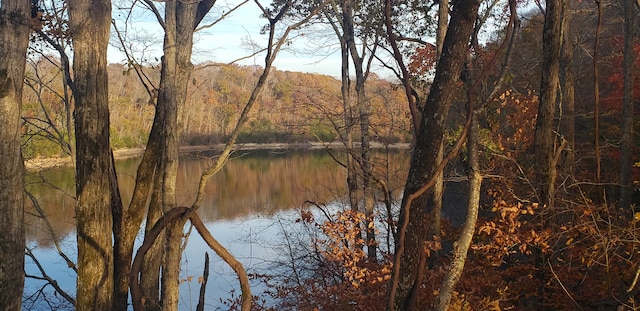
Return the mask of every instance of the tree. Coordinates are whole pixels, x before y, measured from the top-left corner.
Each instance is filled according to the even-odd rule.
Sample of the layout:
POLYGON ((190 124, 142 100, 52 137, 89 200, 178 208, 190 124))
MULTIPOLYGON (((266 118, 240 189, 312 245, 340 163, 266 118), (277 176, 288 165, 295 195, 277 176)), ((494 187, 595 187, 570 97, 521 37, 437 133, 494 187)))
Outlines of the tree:
POLYGON ((31 0, 3 0, 0 4, 0 68, 0 134, 0 224, 0 281, 0 309, 7 310, 20 310, 24 281, 24 249, 25 245, 24 224, 24 199, 23 195, 24 177, 24 168, 21 152, 21 123, 20 119, 21 113, 23 83, 31 21, 31 0))
POLYGON ((573 176, 575 168, 575 81, 573 65, 573 37, 571 33, 572 29, 571 24, 571 0, 563 0, 562 31, 563 38, 562 38, 561 65, 562 115, 560 116, 562 125, 562 134, 567 142, 565 162, 565 173, 573 176))
MULTIPOLYGON (((117 247, 117 258, 116 273, 118 298, 116 307, 126 309, 133 245, 139 227, 143 217, 148 196, 151 192, 151 198, 147 215, 147 233, 163 214, 176 207, 175 194, 175 184, 178 161, 179 130, 178 125, 178 111, 185 103, 188 81, 192 71, 191 56, 195 29, 216 2, 207 0, 198 2, 167 1, 165 6, 163 19, 152 1, 145 1, 165 31, 163 48, 164 54, 161 60, 160 82, 156 106, 156 113, 143 159, 138 169, 132 202, 128 209, 118 208, 114 214, 116 223, 114 235, 117 247)), ((177 310, 178 296, 178 283, 181 253, 179 244, 182 233, 181 226, 179 230, 171 228, 167 231, 167 254, 162 253, 162 243, 156 246, 145 261, 143 284, 143 294, 151 306, 161 306, 167 310, 177 310), (162 297, 159 296, 160 272, 162 271, 162 297), (161 270, 162 256, 167 257, 161 270)))
MULTIPOLYGON (((146 1, 165 30, 164 55, 162 59, 161 79, 158 94, 156 114, 149 141, 158 152, 160 157, 154 157, 148 146, 143 163, 147 157, 152 158, 146 165, 145 174, 157 174, 145 182, 144 195, 148 194, 148 185, 153 185, 145 235, 145 247, 138 250, 131 275, 133 281, 130 285, 133 293, 135 288, 136 296, 132 297, 136 309, 141 308, 143 296, 147 306, 177 311, 178 297, 178 279, 180 270, 182 230, 188 220, 198 227, 194 222, 198 219, 195 212, 201 205, 207 180, 221 169, 228 160, 237 140, 243 125, 247 122, 248 115, 268 77, 274 60, 292 30, 299 27, 317 14, 318 8, 300 21, 286 28, 280 38, 275 39, 276 27, 278 23, 292 6, 292 2, 288 1, 275 11, 265 8, 259 2, 255 2, 268 20, 269 39, 265 61, 265 67, 243 109, 228 142, 214 165, 204 170, 200 178, 198 194, 191 208, 177 207, 175 197, 178 154, 178 113, 184 104, 189 79, 193 66, 191 62, 191 53, 194 31, 213 5, 214 1, 207 1, 188 3, 177 1, 166 2, 164 20, 151 1, 146 1), (142 273, 143 292, 139 293, 140 253, 147 255, 142 273), (161 243, 157 249, 149 252, 148 246, 155 241, 161 243), (159 292, 158 285, 161 261, 162 281, 159 292), (158 236, 164 231, 167 239, 158 236), (172 219, 168 215, 181 216, 172 219)), ((251 295, 246 274, 240 264, 225 250, 218 245, 212 249, 235 269, 242 286, 242 309, 249 310, 251 303, 251 295)))
POLYGON ((359 205, 356 194, 358 184, 356 180, 358 175, 362 176, 361 183, 363 204, 367 220, 365 224, 366 232, 366 242, 369 260, 375 261, 377 256, 377 249, 375 237, 375 227, 368 224, 373 220, 375 203, 373 190, 373 166, 371 160, 370 124, 371 110, 366 94, 365 84, 368 77, 371 63, 375 56, 375 48, 378 41, 378 35, 375 30, 377 21, 376 14, 378 7, 375 3, 371 6, 351 0, 343 0, 338 5, 334 4, 330 14, 325 14, 330 21, 334 30, 340 42, 342 55, 341 73, 343 100, 345 111, 346 134, 344 138, 348 153, 347 158, 348 182, 351 209, 357 210, 359 205), (356 109, 360 128, 360 136, 361 144, 359 157, 354 157, 351 133, 354 118, 351 106, 349 56, 354 66, 355 74, 356 109), (360 174, 356 170, 356 162, 361 170, 360 174), (360 49, 356 41, 361 42, 360 49), (337 15, 335 22, 332 15, 337 15), (371 52, 367 59, 367 52, 371 52))
POLYGON ((543 33, 543 56, 538 115, 536 121, 534 145, 535 155, 535 165, 537 182, 539 189, 539 197, 542 203, 551 207, 555 192, 555 182, 557 177, 555 155, 557 151, 554 145, 555 137, 553 130, 559 82, 559 63, 562 40, 561 30, 562 26, 562 12, 563 6, 561 2, 553 0, 547 0, 546 11, 543 33))
MULTIPOLYGON (((468 65, 469 68, 483 68, 475 78, 470 71, 465 74, 466 78, 467 104, 467 122, 469 127, 467 138, 468 179, 469 183, 467 198, 467 212, 466 219, 459 237, 456 241, 452 259, 436 298, 436 310, 444 311, 448 309, 455 288, 462 274, 466 261, 468 251, 475 233, 480 205, 481 189, 483 177, 481 173, 480 140, 480 134, 479 117, 483 114, 487 104, 495 99, 496 94, 502 89, 505 82, 515 39, 515 32, 519 26, 516 9, 516 0, 509 0, 508 4, 510 13, 509 22, 506 28, 505 40, 496 51, 492 59, 482 64, 478 61, 468 65), (488 75, 497 56, 505 53, 505 60, 492 88, 484 95, 480 87, 486 85, 488 75)), ((482 23, 477 23, 472 40, 474 44, 474 52, 480 54, 481 48, 476 44, 478 41, 477 36, 482 23)), ((444 159, 439 154, 438 162, 444 159)), ((477 61, 483 57, 475 57, 477 61)))
POLYGON ((625 18, 624 27, 624 43, 623 76, 624 82, 623 100, 622 147, 621 170, 621 176, 620 180, 621 186, 621 207, 625 208, 629 208, 631 204, 631 195, 633 191, 633 181, 632 177, 634 136, 633 129, 634 125, 634 103, 633 99, 634 85, 634 66, 636 55, 634 50, 637 33, 637 27, 638 3, 633 0, 624 0, 624 14, 625 18))
MULTIPOLYGON (((595 158, 595 183, 601 183, 601 171, 602 169, 600 135, 600 103, 599 58, 599 54, 600 36, 602 31, 603 17, 602 0, 594 0, 597 7, 597 23, 595 31, 595 35, 592 61, 593 67, 593 77, 594 99, 594 106, 593 110, 594 114, 594 121, 593 134, 595 158)), ((603 199, 604 192, 601 192, 602 188, 598 185, 597 201, 603 199)))
POLYGON ((436 162, 439 146, 443 138, 444 122, 455 91, 458 87, 460 73, 466 60, 469 41, 478 12, 479 1, 465 1, 456 3, 452 13, 448 31, 443 44, 443 54, 437 66, 434 82, 422 112, 421 124, 417 137, 400 211, 398 239, 396 246, 395 259, 392 273, 389 303, 389 310, 405 310, 410 305, 411 297, 421 287, 416 282, 423 259, 424 245, 430 215, 433 202, 433 192, 429 190, 435 180, 434 177, 441 173, 442 165, 436 162))
POLYGON ((106 57, 111 23, 111 1, 105 0, 94 1, 84 0, 68 1, 69 26, 73 36, 74 55, 73 59, 75 112, 76 154, 76 223, 78 254, 78 266, 76 310, 112 310, 113 286, 113 265, 111 193, 110 174, 112 167, 110 154, 107 61, 106 57))
MULTIPOLYGON (((444 174, 439 174, 434 185, 434 209, 429 235, 434 237, 436 240, 440 238, 442 211, 442 206, 444 190, 444 174)), ((438 9, 438 24, 436 34, 436 59, 439 59, 442 54, 443 45, 447 30, 449 13, 449 0, 441 0, 438 9)), ((436 162, 441 162, 444 157, 444 142, 441 142, 438 153, 436 162)))

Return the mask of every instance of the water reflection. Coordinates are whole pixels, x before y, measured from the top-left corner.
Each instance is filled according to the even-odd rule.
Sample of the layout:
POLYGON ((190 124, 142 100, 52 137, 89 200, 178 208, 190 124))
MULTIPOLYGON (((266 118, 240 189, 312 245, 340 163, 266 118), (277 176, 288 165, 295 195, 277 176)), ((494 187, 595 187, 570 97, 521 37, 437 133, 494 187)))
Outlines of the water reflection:
MULTIPOLYGON (((212 177, 206 187, 206 194, 199 213, 204 222, 225 219, 232 219, 254 215, 270 215, 277 211, 302 206, 306 200, 317 202, 329 202, 339 200, 345 196, 345 171, 326 151, 291 151, 287 152, 259 151, 243 152, 239 150, 218 174, 212 177)), ((70 168, 58 168, 36 173, 32 173, 27 176, 27 190, 35 197, 51 225, 57 238, 61 239, 74 232, 74 171, 70 168)), ((181 158, 177 179, 177 201, 179 205, 191 205, 194 201, 201 172, 216 158, 209 158, 204 155, 187 155, 181 158)), ((27 201, 26 230, 27 240, 41 246, 51 246, 52 240, 44 220, 39 217, 32 203, 27 201)), ((404 177, 402 172, 406 172, 408 155, 406 151, 397 151, 390 154, 377 153, 375 157, 384 169, 388 168, 395 176, 389 180, 391 188, 400 188, 404 177)), ((121 195, 126 206, 131 199, 136 169, 140 159, 125 159, 116 162, 121 195)))
MULTIPOLYGON (((286 253, 278 239, 283 230, 290 230, 298 216, 291 208, 300 207, 307 201, 330 203, 343 200, 345 193, 345 171, 330 155, 323 151, 267 152, 238 152, 216 176, 212 177, 206 188, 206 196, 201 208, 198 212, 213 235, 239 259, 250 273, 264 273, 286 253)), ((51 225, 64 252, 74 260, 76 256, 74 212, 74 172, 70 167, 28 174, 27 179, 27 189, 34 196, 51 225)), ((230 292, 238 290, 237 281, 231 269, 212 253, 199 235, 192 233, 183 258, 181 279, 187 280, 180 287, 180 310, 194 310, 198 297, 197 276, 202 273, 204 251, 208 251, 211 256, 211 274, 206 296, 207 309, 226 309, 221 301, 233 297, 230 292)), ((43 265, 48 274, 67 292, 73 296, 75 292, 75 275, 55 251, 51 236, 43 219, 38 217, 33 205, 29 201, 26 218, 28 246, 43 265)), ((185 156, 181 158, 177 179, 177 202, 182 205, 191 205, 194 200, 201 172, 209 165, 211 160, 203 155, 185 156)), ((398 193, 405 179, 409 157, 407 151, 396 151, 390 154, 376 153, 374 157, 378 176, 382 179, 381 171, 388 171, 392 174, 385 182, 398 193)), ((136 169, 140 159, 129 159, 116 162, 121 195, 126 206, 131 199, 136 169)), ((48 310, 53 309, 40 298, 31 295, 45 283, 28 277, 25 287, 25 297, 36 297, 24 305, 33 310, 48 310)), ((40 275, 35 265, 28 257, 25 270, 27 274, 40 275)), ((253 293, 260 293, 264 288, 252 283, 253 293)), ((47 295, 56 298, 51 289, 46 289, 47 295)), ((336 208, 340 204, 330 204, 336 208)))

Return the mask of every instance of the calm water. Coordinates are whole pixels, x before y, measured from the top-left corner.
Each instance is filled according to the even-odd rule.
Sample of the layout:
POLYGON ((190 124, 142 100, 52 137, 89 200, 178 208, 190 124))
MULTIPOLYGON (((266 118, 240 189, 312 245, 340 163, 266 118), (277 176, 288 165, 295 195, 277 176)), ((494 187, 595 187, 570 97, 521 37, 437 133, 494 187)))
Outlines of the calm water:
MULTIPOLYGON (((242 262, 249 273, 264 273, 284 254, 278 247, 282 234, 294 226, 299 210, 308 201, 326 204, 338 209, 345 196, 345 171, 325 152, 251 152, 237 152, 220 173, 210 179, 206 189, 207 195, 198 213, 214 236, 242 262)), ((54 230, 54 234, 68 256, 75 260, 74 188, 72 168, 61 168, 33 174, 27 177, 27 188, 38 200, 40 206, 54 230)), ((227 309, 221 301, 232 297, 231 293, 239 287, 233 273, 206 245, 195 231, 189 238, 182 265, 184 281, 181 286, 181 310, 195 310, 199 288, 198 278, 202 273, 205 251, 209 251, 211 266, 207 295, 208 309, 227 309)), ((32 205, 27 205, 27 243, 50 276, 59 282, 62 288, 73 295, 75 291, 75 274, 56 252, 52 237, 44 221, 32 215, 37 214, 32 205)), ((200 175, 211 161, 203 156, 190 155, 181 158, 177 183, 177 199, 179 205, 192 205, 200 175)), ((398 151, 391 154, 376 154, 379 171, 391 171, 390 186, 398 191, 403 184, 408 164, 408 151, 398 151)), ((123 200, 127 204, 130 199, 136 170, 139 159, 128 159, 117 162, 119 182, 123 200)), ((25 289, 26 296, 36 293, 43 286, 43 282, 27 278, 25 289)), ((48 310, 52 308, 38 295, 33 310, 48 310)), ((26 274, 40 275, 34 262, 27 257, 26 274)), ((53 290, 48 287, 43 290, 55 301, 60 300, 52 294, 53 290)), ((261 287, 256 283, 252 289, 254 294, 259 294, 261 287)), ((24 308, 32 306, 28 302, 24 308)))

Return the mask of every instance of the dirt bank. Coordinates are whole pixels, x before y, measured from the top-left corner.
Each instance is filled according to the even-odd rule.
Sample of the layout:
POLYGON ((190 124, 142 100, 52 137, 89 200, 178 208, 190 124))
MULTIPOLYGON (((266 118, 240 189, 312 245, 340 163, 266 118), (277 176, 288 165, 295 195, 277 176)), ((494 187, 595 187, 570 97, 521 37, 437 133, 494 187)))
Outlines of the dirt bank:
MULTIPOLYGON (((327 148, 337 150, 345 147, 340 143, 320 143, 314 142, 312 143, 300 143, 292 144, 284 143, 262 144, 253 143, 239 144, 235 145, 235 150, 318 150, 327 148)), ((73 164, 71 157, 63 157, 61 158, 51 158, 33 159, 25 161, 25 167, 27 171, 34 172, 59 167, 67 167, 73 164)), ((123 159, 140 156, 144 153, 145 148, 132 148, 130 149, 120 149, 114 150, 114 157, 117 159, 123 159)), ((190 146, 184 146, 180 147, 180 153, 188 153, 212 150, 222 150, 225 144, 218 144, 216 145, 190 146)), ((409 149, 409 143, 397 143, 386 146, 392 149, 409 149)), ((382 143, 372 143, 373 149, 381 149, 386 147, 382 143)))

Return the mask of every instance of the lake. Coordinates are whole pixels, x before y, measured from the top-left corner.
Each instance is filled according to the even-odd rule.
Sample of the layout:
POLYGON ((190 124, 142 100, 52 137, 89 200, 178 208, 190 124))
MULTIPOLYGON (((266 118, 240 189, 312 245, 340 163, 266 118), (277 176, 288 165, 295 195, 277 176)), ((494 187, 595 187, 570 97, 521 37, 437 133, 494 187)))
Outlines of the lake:
MULTIPOLYGON (((206 188, 206 196, 198 213, 214 236, 242 262, 249 273, 269 273, 285 253, 282 248, 283 234, 294 230, 301 206, 311 207, 310 201, 334 210, 341 208, 346 197, 346 171, 325 151, 238 151, 220 172, 211 178, 206 188)), ((65 253, 75 262, 74 183, 74 171, 70 168, 57 168, 29 174, 26 179, 27 189, 37 200, 65 253)), ((239 285, 231 269, 209 249, 196 232, 189 237, 182 264, 182 277, 180 304, 181 310, 194 310, 197 303, 199 287, 198 278, 202 273, 205 251, 209 251, 211 268, 207 292, 207 310, 227 309, 223 301, 237 296, 239 285)), ((26 215, 26 227, 27 245, 46 271, 62 288, 73 296, 75 292, 75 274, 57 253, 47 225, 28 200, 26 215)), ((190 206, 194 200, 201 172, 211 163, 210 153, 182 155, 177 178, 177 201, 179 205, 190 206)), ((389 171, 388 183, 395 195, 399 196, 406 177, 410 151, 396 150, 389 153, 374 153, 378 177, 389 171)), ((39 310, 64 309, 64 304, 58 305, 62 299, 54 294, 51 286, 44 288, 44 295, 37 295, 45 282, 31 278, 26 278, 25 297, 30 299, 23 305, 23 309, 39 310)), ((140 159, 117 160, 118 179, 123 201, 127 204, 131 198, 136 169, 140 159)), ((28 275, 40 276, 36 264, 27 256, 25 270, 28 275)), ((263 285, 256 283, 251 285, 253 295, 260 294, 263 285)), ((339 159, 345 155, 337 154, 339 159)))

